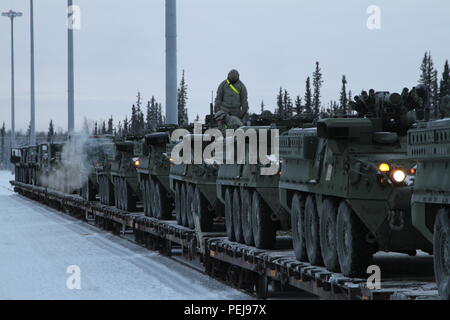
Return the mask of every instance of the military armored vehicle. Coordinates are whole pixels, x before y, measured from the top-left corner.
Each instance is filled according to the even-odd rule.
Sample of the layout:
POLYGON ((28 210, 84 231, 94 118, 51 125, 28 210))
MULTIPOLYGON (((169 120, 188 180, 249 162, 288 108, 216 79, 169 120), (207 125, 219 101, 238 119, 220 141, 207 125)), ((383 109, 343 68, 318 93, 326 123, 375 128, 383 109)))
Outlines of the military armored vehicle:
POLYGON ((402 94, 370 91, 356 96, 350 107, 358 113, 358 118, 332 118, 319 120, 316 129, 293 129, 280 138, 280 156, 282 160, 280 183, 280 200, 284 208, 290 212, 291 216, 293 242, 295 254, 298 260, 307 261, 315 265, 323 264, 331 271, 341 271, 346 277, 364 274, 373 254, 378 251, 393 251, 415 255, 416 249, 431 250, 429 243, 412 225, 410 202, 415 162, 408 159, 406 148, 406 133, 415 120, 415 113, 421 112, 423 107, 415 89, 411 90, 404 89, 402 94))
MULTIPOLYGON (((225 209, 226 230, 229 240, 256 246, 257 248, 266 249, 274 248, 276 240, 276 230, 290 230, 290 218, 288 213, 281 205, 279 200, 278 187, 280 175, 279 162, 276 143, 278 138, 278 134, 296 126, 312 126, 312 117, 308 115, 300 115, 288 120, 267 111, 260 115, 252 115, 247 125, 236 130, 233 137, 228 137, 234 149, 234 158, 231 164, 227 162, 219 167, 217 182, 217 194, 225 209), (251 157, 257 154, 266 158, 264 163, 251 157), (262 171, 272 165, 275 169, 266 174, 262 171), (262 145, 267 148, 266 152, 260 153, 262 145), (277 132, 277 137, 272 135, 274 128, 277 132), (242 154, 246 156, 239 161, 238 157, 242 154)), ((226 158, 231 156, 227 147, 226 158)))
POLYGON ((52 178, 61 165, 61 160, 62 150, 65 143, 46 142, 48 143, 43 143, 38 146, 38 156, 37 160, 38 164, 37 173, 37 177, 38 185, 52 188, 57 190, 64 191, 64 187, 67 185, 65 179, 60 180, 52 178))
POLYGON ((171 218, 174 205, 174 201, 172 192, 170 188, 169 174, 170 170, 170 158, 166 152, 167 146, 170 142, 170 133, 177 127, 168 125, 159 127, 156 132, 150 133, 144 136, 141 155, 137 167, 138 176, 143 196, 143 206, 145 215, 163 220, 167 220, 171 218))
POLYGON ((95 172, 97 179, 99 199, 102 204, 110 206, 114 206, 116 203, 114 189, 113 179, 111 173, 111 168, 115 160, 118 156, 117 154, 116 145, 113 139, 109 139, 102 144, 102 148, 104 152, 104 156, 95 162, 95 172))
POLYGON ((412 223, 426 239, 429 243, 433 243, 435 275, 440 295, 443 299, 450 299, 450 218, 449 214, 450 206, 450 119, 450 96, 446 96, 441 103, 441 110, 447 119, 418 123, 417 128, 408 131, 408 156, 412 159, 417 161, 417 167, 413 168, 415 175, 414 190, 412 200, 412 223))
POLYGON ((116 141, 116 148, 117 152, 115 158, 112 162, 110 171, 111 179, 114 185, 115 205, 118 208, 127 211, 135 211, 137 207, 137 202, 142 199, 142 194, 139 185, 137 169, 140 163, 139 156, 141 154, 142 144, 140 143, 141 137, 130 136, 122 141, 116 141))
POLYGON ((80 195, 85 199, 91 201, 96 200, 97 193, 99 193, 99 186, 96 169, 101 163, 105 163, 110 153, 114 151, 113 136, 91 136, 82 144, 83 151, 86 156, 87 163, 82 166, 81 170, 82 180, 82 185, 80 189, 80 195))
POLYGON ((28 184, 32 184, 34 180, 36 161, 36 147, 23 146, 25 147, 13 148, 12 147, 11 152, 10 162, 15 165, 15 179, 16 181, 28 184))

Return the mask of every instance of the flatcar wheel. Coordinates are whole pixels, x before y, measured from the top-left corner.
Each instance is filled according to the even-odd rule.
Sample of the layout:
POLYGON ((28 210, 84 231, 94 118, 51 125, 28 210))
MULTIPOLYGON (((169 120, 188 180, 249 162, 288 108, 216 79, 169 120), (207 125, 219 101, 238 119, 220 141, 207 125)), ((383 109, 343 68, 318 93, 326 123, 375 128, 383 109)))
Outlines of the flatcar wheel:
POLYGON ((341 272, 346 276, 361 276, 365 274, 372 254, 370 248, 370 244, 366 242, 365 237, 367 233, 367 229, 365 227, 345 201, 341 201, 338 210, 336 234, 338 259, 339 261, 341 272))
POLYGON ((200 223, 201 232, 209 232, 213 231, 213 218, 212 214, 208 209, 208 203, 206 199, 201 192, 198 186, 196 188, 195 186, 194 199, 195 209, 194 214, 198 215, 198 216, 200 223))
POLYGON ((188 226, 188 222, 186 212, 187 203, 186 196, 186 185, 185 183, 181 183, 180 194, 180 212, 182 221, 182 225, 186 227, 188 226))
POLYGON ((449 214, 447 209, 441 208, 438 212, 435 222, 433 239, 434 257, 434 268, 436 280, 440 297, 445 300, 450 300, 450 231, 449 214))
POLYGON ((181 196, 180 192, 181 192, 179 183, 175 183, 175 190, 174 194, 175 206, 175 210, 176 220, 178 225, 182 225, 182 221, 181 208, 180 201, 181 203, 180 194, 181 196))
POLYGON ((188 222, 188 227, 192 229, 196 228, 195 227, 194 221, 192 204, 194 197, 194 189, 192 185, 188 185, 187 190, 186 198, 187 202, 186 205, 186 214, 188 222))
POLYGON ((258 192, 254 191, 252 198, 252 228, 254 239, 255 246, 260 249, 273 249, 275 245, 276 239, 276 230, 273 222, 270 217, 271 213, 270 209, 261 197, 258 192))
POLYGON ((233 223, 235 238, 236 242, 240 243, 244 243, 244 239, 243 235, 241 217, 241 201, 240 197, 239 190, 238 188, 235 188, 233 194, 233 203, 232 208, 233 216, 232 214, 233 219, 233 223))
POLYGON ((297 260, 302 261, 306 261, 307 257, 306 253, 305 236, 304 213, 304 201, 299 194, 295 194, 293 197, 291 209, 292 238, 294 251, 297 260))
POLYGON ((228 188, 226 188, 224 197, 225 203, 224 213, 225 217, 226 230, 228 238, 231 241, 235 241, 235 237, 233 225, 233 221, 232 216, 233 218, 232 211, 232 189, 228 188))
POLYGON ((337 255, 336 236, 336 222, 338 207, 336 201, 332 201, 331 199, 326 199, 323 203, 320 217, 320 235, 321 251, 324 264, 327 269, 334 272, 339 272, 339 263, 337 255))
POLYGON ((241 197, 241 218, 243 235, 245 244, 250 246, 254 246, 254 240, 253 236, 251 219, 252 215, 251 214, 251 208, 252 194, 251 190, 245 188, 242 190, 241 197))
POLYGON ((323 265, 323 262, 321 254, 320 241, 320 237, 319 218, 317 210, 315 201, 312 195, 308 195, 305 205, 305 240, 306 250, 309 262, 314 265, 323 265))

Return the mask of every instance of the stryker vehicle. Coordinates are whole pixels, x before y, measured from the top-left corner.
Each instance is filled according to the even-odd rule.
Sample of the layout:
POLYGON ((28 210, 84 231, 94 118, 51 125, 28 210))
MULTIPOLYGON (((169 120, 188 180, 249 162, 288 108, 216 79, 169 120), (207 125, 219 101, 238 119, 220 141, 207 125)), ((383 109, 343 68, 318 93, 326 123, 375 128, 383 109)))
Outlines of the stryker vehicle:
POLYGON ((105 142, 102 146, 104 153, 104 157, 95 163, 95 171, 97 178, 98 190, 100 203, 110 206, 114 206, 116 204, 114 190, 114 186, 111 174, 111 168, 114 160, 116 159, 117 155, 116 145, 113 139, 110 139, 109 142, 105 142))
POLYGON ((65 181, 53 181, 52 176, 57 170, 60 167, 62 150, 65 143, 46 142, 38 145, 38 158, 37 160, 38 164, 37 173, 37 177, 38 185, 53 188, 62 191, 66 190, 62 190, 66 184, 65 181))
POLYGON ((449 220, 450 200, 450 118, 450 95, 442 99, 441 110, 447 119, 425 122, 419 122, 417 128, 408 131, 408 156, 412 159, 417 160, 417 166, 415 175, 414 190, 412 198, 412 218, 413 224, 426 239, 429 243, 433 243, 434 261, 434 270, 440 296, 444 299, 450 299, 450 224, 449 220))
POLYGON ((11 149, 11 155, 10 162, 15 164, 15 180, 23 183, 36 185, 37 152, 37 146, 26 146, 24 147, 11 149))
POLYGON ((139 154, 141 154, 142 146, 140 142, 140 137, 131 136, 123 141, 116 141, 116 156, 112 163, 110 171, 111 179, 114 185, 115 205, 119 209, 127 211, 136 211, 137 202, 142 199, 142 195, 138 180, 137 166, 139 165, 139 154))
POLYGON ((166 148, 170 141, 170 132, 177 127, 168 125, 159 127, 157 132, 152 133, 145 135, 142 145, 142 153, 138 161, 137 169, 141 191, 143 195, 143 207, 145 215, 163 220, 171 219, 173 207, 173 197, 170 188, 169 176, 170 166, 170 160, 166 152, 166 148))
MULTIPOLYGON (((178 164, 172 163, 170 170, 170 188, 174 195, 174 201, 177 224, 185 226, 197 230, 198 234, 202 232, 213 232, 214 218, 222 217, 223 208, 217 198, 216 189, 216 182, 218 166, 215 162, 202 161, 203 159, 197 163, 184 163, 178 164)), ((203 155, 204 149, 208 143, 203 141, 203 133, 209 128, 215 127, 212 114, 206 117, 205 126, 201 126, 199 135, 185 128, 186 134, 183 138, 185 142, 189 141, 191 145, 198 145, 203 155)), ((176 145, 184 142, 173 141, 167 146, 168 154, 172 162, 174 156, 173 152, 176 145)))
POLYGON ((90 136, 83 145, 83 151, 86 155, 87 164, 82 169, 81 175, 83 180, 81 189, 80 190, 80 195, 85 199, 91 201, 96 200, 96 196, 99 191, 99 184, 98 182, 96 168, 108 158, 108 154, 114 150, 113 136, 90 136))
POLYGON ((296 259, 316 265, 324 264, 330 271, 336 272, 340 271, 347 276, 364 275, 373 253, 380 251, 393 251, 414 255, 417 249, 431 252, 431 245, 412 225, 410 202, 415 162, 408 159, 406 148, 406 133, 414 121, 414 109, 418 115, 423 107, 415 88, 412 90, 404 89, 402 94, 383 92, 364 92, 351 103, 351 108, 358 112, 358 118, 332 118, 319 120, 316 129, 293 129, 280 138, 280 155, 282 162, 280 185, 280 200, 283 206, 291 215, 293 243, 296 259))
POLYGON ((262 249, 270 249, 275 247, 277 230, 290 230, 290 217, 286 210, 280 206, 278 187, 280 174, 279 167, 279 160, 272 139, 278 139, 278 136, 273 137, 270 130, 274 129, 283 132, 293 127, 309 123, 307 127, 311 126, 312 117, 301 115, 289 120, 273 115, 269 111, 265 111, 260 115, 252 115, 248 124, 236 130, 234 136, 227 138, 234 149, 234 159, 231 159, 230 150, 226 149, 226 155, 233 163, 220 165, 217 180, 217 195, 224 206, 227 235, 229 240, 247 244, 262 249), (274 168, 272 172, 264 173, 270 166, 274 168), (257 154, 265 159, 255 159, 257 154), (262 143, 266 151, 260 150, 262 143), (237 159, 240 155, 245 155, 239 160, 237 159), (262 139, 268 142, 264 143, 262 139), (262 160, 267 162, 261 163, 262 160))

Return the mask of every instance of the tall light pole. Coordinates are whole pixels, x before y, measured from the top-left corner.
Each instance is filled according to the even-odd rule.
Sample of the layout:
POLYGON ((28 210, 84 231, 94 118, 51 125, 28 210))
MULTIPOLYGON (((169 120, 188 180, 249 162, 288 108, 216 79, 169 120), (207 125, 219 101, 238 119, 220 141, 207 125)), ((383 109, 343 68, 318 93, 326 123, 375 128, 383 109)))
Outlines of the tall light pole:
POLYGON ((23 16, 21 12, 16 12, 10 9, 10 11, 2 13, 2 16, 6 16, 6 17, 10 18, 11 24, 11 147, 16 147, 15 132, 15 97, 14 74, 14 18, 23 16))
POLYGON ((30 142, 29 140, 30 145, 36 145, 35 122, 35 81, 34 58, 34 19, 33 0, 30 0, 30 57, 30 64, 31 68, 30 73, 30 114, 30 142))
POLYGON ((68 26, 67 24, 68 30, 68 135, 72 134, 74 131, 74 52, 73 35, 74 23, 73 18, 74 20, 73 13, 74 15, 73 8, 73 0, 68 0, 68 6, 67 11, 68 15, 67 20, 68 18, 68 26))
POLYGON ((176 9, 176 0, 166 0, 166 124, 178 124, 177 92, 177 32, 176 9))

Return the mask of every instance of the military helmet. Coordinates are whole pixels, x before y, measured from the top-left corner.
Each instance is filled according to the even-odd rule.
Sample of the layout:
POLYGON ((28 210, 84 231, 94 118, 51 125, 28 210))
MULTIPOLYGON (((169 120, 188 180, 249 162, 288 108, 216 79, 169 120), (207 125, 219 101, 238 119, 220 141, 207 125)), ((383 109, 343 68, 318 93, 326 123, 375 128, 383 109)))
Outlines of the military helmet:
POLYGON ((216 121, 225 121, 227 117, 227 114, 223 111, 222 110, 218 111, 215 115, 215 117, 214 115, 216 121))
POLYGON ((236 70, 234 69, 230 71, 227 78, 228 78, 229 81, 233 84, 235 84, 238 80, 239 82, 239 76, 240 78, 239 72, 236 70))

